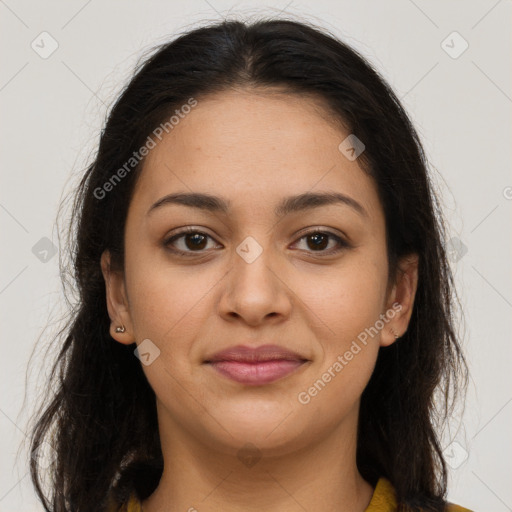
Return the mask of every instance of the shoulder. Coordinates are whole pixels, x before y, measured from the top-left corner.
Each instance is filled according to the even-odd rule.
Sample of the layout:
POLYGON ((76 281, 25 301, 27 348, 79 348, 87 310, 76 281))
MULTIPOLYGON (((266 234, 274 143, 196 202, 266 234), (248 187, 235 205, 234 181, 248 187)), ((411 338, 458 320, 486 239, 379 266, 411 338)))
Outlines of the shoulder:
POLYGON ((122 504, 118 504, 111 500, 107 506, 106 512, 142 512, 141 504, 135 493, 132 493, 129 498, 128 501, 122 504))
MULTIPOLYGON (((393 486, 386 478, 380 478, 375 489, 370 503, 365 512, 395 512, 397 507, 395 491, 393 486)), ((134 492, 127 502, 119 506, 111 502, 106 512, 142 512, 141 503, 134 492)), ((449 503, 446 508, 446 512, 471 512, 473 511, 455 504, 449 503)))
POLYGON ((446 512, 472 512, 472 511, 468 509, 461 506, 449 503, 447 506, 446 512))
POLYGON ((368 507, 365 512, 392 512, 396 511, 397 504, 396 501, 395 489, 389 480, 381 477, 378 481, 368 507))
MULTIPOLYGON (((368 507, 365 512, 396 512, 397 508, 396 494, 393 486, 390 481, 385 478, 380 478, 377 483, 372 498, 368 507)), ((472 512, 471 510, 451 503, 447 503, 446 512, 472 512)))

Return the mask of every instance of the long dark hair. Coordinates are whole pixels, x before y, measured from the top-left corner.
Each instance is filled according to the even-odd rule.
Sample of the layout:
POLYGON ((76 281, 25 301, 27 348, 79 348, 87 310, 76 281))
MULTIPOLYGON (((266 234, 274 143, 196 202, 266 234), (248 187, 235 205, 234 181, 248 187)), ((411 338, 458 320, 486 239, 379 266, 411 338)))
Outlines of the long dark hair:
POLYGON ((31 477, 45 510, 59 512, 103 511, 108 498, 121 502, 134 490, 142 500, 153 492, 161 477, 163 465, 154 394, 130 346, 115 342, 111 337, 100 258, 103 250, 110 249, 114 269, 123 269, 124 252, 123 237, 128 206, 144 160, 139 161, 105 192, 105 185, 155 129, 190 99, 242 87, 278 88, 290 94, 313 95, 325 102, 331 115, 367 146, 358 163, 375 181, 385 214, 388 255, 391 279, 396 274, 398 257, 413 253, 419 254, 419 281, 408 332, 391 347, 381 348, 373 375, 361 398, 357 459, 358 468, 365 479, 374 484, 382 476, 395 486, 400 511, 444 510, 448 473, 443 458, 440 437, 436 427, 448 418, 458 391, 466 390, 467 369, 455 331, 455 306, 459 304, 445 250, 445 225, 429 175, 427 161, 418 136, 400 102, 385 81, 362 56, 327 31, 308 23, 285 20, 260 20, 250 24, 239 21, 226 21, 195 29, 160 46, 137 67, 133 77, 110 110, 95 157, 76 190, 66 246, 71 256, 78 297, 67 326, 57 335, 63 342, 50 377, 49 400, 41 406, 31 431, 31 477), (47 496, 36 452, 45 439, 53 446, 55 456, 50 467, 51 491, 47 496))

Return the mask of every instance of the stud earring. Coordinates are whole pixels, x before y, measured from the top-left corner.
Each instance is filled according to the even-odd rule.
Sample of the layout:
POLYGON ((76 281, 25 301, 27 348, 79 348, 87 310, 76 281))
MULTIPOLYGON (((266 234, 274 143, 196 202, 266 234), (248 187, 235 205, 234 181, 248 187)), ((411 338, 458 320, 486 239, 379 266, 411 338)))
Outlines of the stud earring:
POLYGON ((399 336, 394 329, 395 328, 390 328, 390 330, 394 336, 396 340, 397 338, 398 340, 399 336))
POLYGON ((117 326, 115 330, 116 333, 124 333, 126 329, 125 329, 124 325, 120 325, 122 326, 117 326))

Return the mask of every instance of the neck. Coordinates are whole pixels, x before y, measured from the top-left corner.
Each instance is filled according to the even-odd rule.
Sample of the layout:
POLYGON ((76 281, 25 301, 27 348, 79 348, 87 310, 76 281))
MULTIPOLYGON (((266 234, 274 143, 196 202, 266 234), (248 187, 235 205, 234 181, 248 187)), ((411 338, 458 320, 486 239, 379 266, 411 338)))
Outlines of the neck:
POLYGON ((201 442, 187 430, 174 423, 164 411, 159 411, 160 434, 164 461, 164 470, 157 489, 143 504, 143 512, 216 512, 220 509, 224 512, 303 512, 307 510, 322 510, 326 512, 364 512, 371 499, 374 488, 359 475, 356 464, 356 443, 357 411, 342 424, 327 435, 316 434, 307 446, 297 449, 286 448, 250 449, 242 450, 214 449, 212 443, 201 442))

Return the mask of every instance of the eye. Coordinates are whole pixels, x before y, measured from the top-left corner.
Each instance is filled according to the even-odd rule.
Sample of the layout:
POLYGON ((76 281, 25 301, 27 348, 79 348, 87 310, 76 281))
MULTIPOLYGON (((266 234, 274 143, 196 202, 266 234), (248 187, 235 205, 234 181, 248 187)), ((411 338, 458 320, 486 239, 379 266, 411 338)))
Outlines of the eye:
POLYGON ((306 246, 312 249, 310 252, 318 252, 328 254, 333 254, 351 246, 342 238, 331 232, 320 229, 315 229, 307 233, 300 238, 299 241, 306 240, 306 246), (329 241, 334 242, 334 248, 331 247, 329 250, 325 250, 329 245, 329 241))
POLYGON ((207 240, 209 239, 213 240, 212 237, 205 233, 189 227, 174 235, 166 239, 163 243, 164 246, 173 252, 187 256, 192 254, 190 253, 202 253, 207 247, 207 240))
MULTIPOLYGON (((180 255, 189 256, 193 253, 204 253, 208 247, 208 239, 213 240, 211 236, 192 227, 188 227, 164 240, 163 245, 171 251, 180 255)), ((312 250, 308 251, 325 254, 334 254, 351 246, 343 238, 331 232, 320 229, 315 229, 304 234, 298 241, 306 240, 307 246, 312 250), (334 247, 326 250, 330 242, 334 242, 334 247)))

